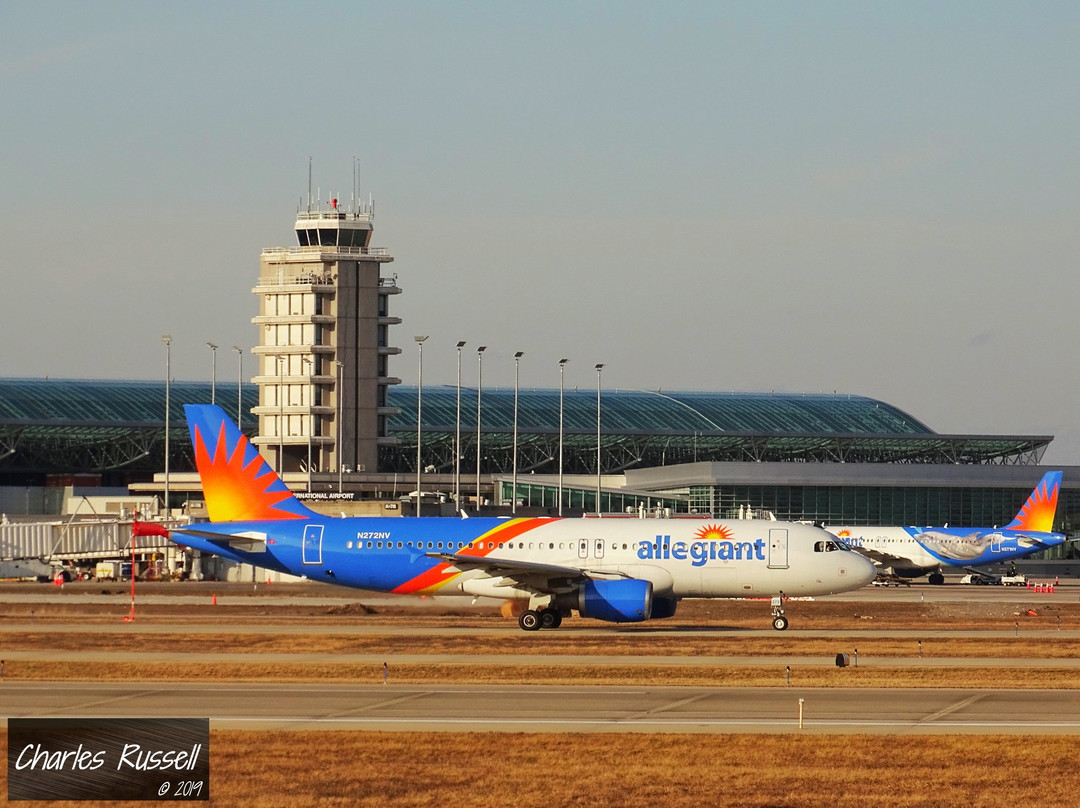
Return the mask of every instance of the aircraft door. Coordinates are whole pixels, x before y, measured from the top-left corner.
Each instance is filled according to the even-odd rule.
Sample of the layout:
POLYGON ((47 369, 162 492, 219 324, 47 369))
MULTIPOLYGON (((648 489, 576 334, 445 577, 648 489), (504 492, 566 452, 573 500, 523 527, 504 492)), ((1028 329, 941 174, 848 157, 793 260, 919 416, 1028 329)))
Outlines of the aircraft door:
POLYGON ((594 553, 594 558, 600 559, 604 557, 604 539, 596 539, 594 545, 595 548, 594 553))
POLYGON ((788 568, 788 530, 784 529, 774 528, 769 530, 769 549, 768 568, 788 568))
POLYGON ((588 540, 584 539, 580 539, 578 542, 578 556, 583 559, 587 558, 588 554, 588 540))
POLYGON ((306 565, 322 565, 321 553, 324 525, 312 525, 310 524, 305 527, 302 544, 302 563, 306 565))

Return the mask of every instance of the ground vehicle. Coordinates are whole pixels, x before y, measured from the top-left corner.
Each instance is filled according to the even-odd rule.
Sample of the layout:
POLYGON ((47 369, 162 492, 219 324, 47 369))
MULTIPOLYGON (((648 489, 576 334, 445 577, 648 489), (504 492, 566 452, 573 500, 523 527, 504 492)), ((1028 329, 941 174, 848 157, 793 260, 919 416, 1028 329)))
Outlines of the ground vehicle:
POLYGON ((999 584, 999 580, 997 577, 981 573, 973 573, 963 576, 960 580, 960 584, 989 585, 999 584))
POLYGON ((1019 574, 1015 574, 1011 575, 1005 575, 1000 578, 1000 583, 1005 586, 1027 586, 1026 576, 1019 574))
POLYGON ((95 580, 122 580, 131 578, 131 562, 111 561, 103 561, 97 563, 94 574, 95 580))
POLYGON ((879 586, 884 587, 905 585, 910 587, 912 581, 893 575, 887 575, 879 574, 877 578, 872 583, 873 586, 879 586))

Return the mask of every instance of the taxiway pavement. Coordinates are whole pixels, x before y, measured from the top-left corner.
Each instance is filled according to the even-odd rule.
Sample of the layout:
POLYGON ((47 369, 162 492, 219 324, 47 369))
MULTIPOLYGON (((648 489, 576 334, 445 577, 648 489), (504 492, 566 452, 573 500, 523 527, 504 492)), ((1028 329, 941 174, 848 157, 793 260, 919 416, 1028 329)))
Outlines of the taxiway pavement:
POLYGON ((1075 734, 1080 732, 1080 692, 1059 690, 765 688, 478 686, 256 684, 189 682, 176 684, 8 682, 0 684, 0 714, 9 717, 209 717, 213 729, 272 730, 321 730, 565 732, 968 734, 1075 734))

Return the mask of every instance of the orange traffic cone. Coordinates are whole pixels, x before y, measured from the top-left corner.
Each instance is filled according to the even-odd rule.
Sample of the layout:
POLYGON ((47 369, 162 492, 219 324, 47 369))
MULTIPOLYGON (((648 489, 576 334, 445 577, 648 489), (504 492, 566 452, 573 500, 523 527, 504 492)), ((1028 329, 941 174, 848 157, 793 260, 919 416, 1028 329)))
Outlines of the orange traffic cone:
POLYGON ((216 593, 212 594, 212 604, 210 605, 216 606, 217 604, 217 600, 216 593))

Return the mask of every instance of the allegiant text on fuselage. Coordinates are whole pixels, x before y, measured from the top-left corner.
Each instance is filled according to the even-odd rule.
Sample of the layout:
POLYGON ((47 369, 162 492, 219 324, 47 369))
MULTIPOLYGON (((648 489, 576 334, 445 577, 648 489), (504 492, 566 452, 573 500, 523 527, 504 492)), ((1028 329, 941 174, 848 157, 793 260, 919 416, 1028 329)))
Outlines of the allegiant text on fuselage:
POLYGON ((657 535, 655 543, 642 543, 638 549, 638 558, 644 560, 691 560, 691 566, 700 567, 712 560, 765 560, 765 539, 758 539, 753 542, 714 541, 670 542, 670 535, 657 535))

